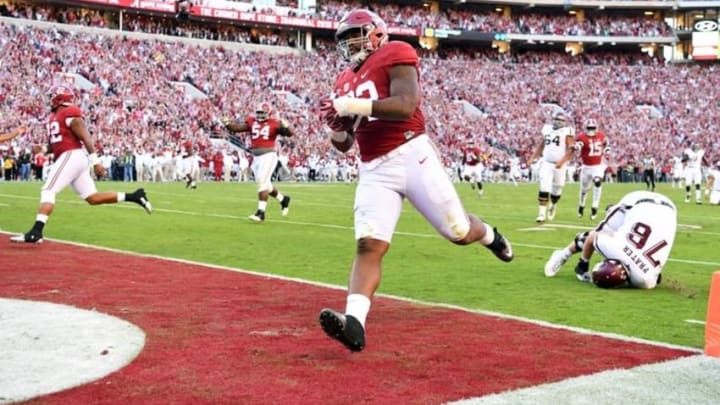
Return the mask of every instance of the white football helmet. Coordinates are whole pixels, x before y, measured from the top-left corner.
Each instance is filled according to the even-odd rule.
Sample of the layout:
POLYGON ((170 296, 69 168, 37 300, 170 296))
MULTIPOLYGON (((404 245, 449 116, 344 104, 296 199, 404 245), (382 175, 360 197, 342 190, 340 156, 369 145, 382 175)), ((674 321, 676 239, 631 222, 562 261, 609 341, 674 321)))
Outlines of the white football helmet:
POLYGON ((585 127, 588 136, 594 136, 597 132, 598 125, 597 124, 596 120, 592 119, 590 119, 586 122, 585 127))

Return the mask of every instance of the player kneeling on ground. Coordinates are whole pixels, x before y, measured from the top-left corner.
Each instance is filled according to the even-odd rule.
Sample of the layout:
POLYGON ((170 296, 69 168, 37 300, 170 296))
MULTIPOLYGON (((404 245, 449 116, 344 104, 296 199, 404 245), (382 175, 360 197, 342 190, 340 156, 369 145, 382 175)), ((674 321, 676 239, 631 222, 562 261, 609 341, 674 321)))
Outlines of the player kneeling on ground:
POLYGON ((625 195, 618 204, 609 207, 604 219, 594 230, 577 234, 573 242, 564 249, 555 251, 545 265, 545 276, 554 277, 573 253, 582 252, 575 270, 578 280, 593 283, 602 288, 608 288, 626 285, 637 288, 650 289, 655 287, 660 283, 662 269, 668 259, 675 237, 677 221, 676 206, 665 196, 654 192, 636 191, 625 195), (589 262, 595 250, 605 259, 589 272, 589 262))

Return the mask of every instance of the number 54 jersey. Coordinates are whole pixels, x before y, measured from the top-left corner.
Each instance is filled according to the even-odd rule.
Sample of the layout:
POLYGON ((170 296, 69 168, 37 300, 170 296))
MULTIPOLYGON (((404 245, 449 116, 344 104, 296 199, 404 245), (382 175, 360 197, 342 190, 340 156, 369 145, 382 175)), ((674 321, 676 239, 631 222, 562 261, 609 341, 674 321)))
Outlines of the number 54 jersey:
MULTIPOLYGON (((334 91, 335 96, 346 96, 376 100, 383 99, 390 96, 390 71, 392 67, 399 65, 406 65, 413 66, 418 73, 418 89, 422 95, 419 82, 419 63, 416 51, 407 43, 400 41, 390 41, 371 53, 359 67, 351 66, 339 74, 336 80, 334 91)), ((355 123, 355 134, 358 144, 362 161, 366 162, 384 155, 418 135, 425 133, 425 121, 420 102, 410 119, 389 121, 370 117, 357 117, 355 123)))
POLYGON ((624 264, 629 272, 630 282, 633 287, 650 289, 657 285, 658 277, 667 261, 674 242, 677 225, 676 206, 665 196, 654 192, 638 191, 627 194, 618 204, 611 207, 605 218, 598 227, 599 232, 595 241, 595 249, 605 258, 618 260, 624 264))

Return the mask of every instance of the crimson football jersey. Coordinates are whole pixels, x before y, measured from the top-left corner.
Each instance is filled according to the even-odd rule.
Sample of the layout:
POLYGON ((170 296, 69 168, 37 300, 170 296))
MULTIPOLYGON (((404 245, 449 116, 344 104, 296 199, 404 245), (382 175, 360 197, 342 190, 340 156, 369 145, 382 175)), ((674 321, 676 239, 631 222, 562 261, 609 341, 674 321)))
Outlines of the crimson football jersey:
MULTIPOLYGON (((374 100, 390 97, 390 81, 389 72, 392 67, 398 65, 411 65, 418 69, 419 62, 416 51, 407 43, 400 41, 390 41, 369 55, 363 64, 355 72, 352 66, 340 73, 336 80, 334 92, 337 97, 348 95, 352 97, 363 98, 374 100)), ((420 107, 420 101, 412 117, 406 120, 398 121, 385 120, 369 117, 362 117, 358 124, 356 120, 354 133, 358 144, 361 160, 366 162, 388 153, 404 143, 409 139, 425 132, 425 119, 420 107)))
POLYGON ((84 147, 80 140, 74 133, 70 127, 70 123, 73 118, 82 118, 82 113, 80 109, 73 105, 60 107, 50 114, 47 127, 51 151, 54 155, 56 160, 63 153, 69 150, 80 149, 84 147))
POLYGON ((605 134, 601 132, 597 132, 594 136, 590 136, 585 133, 579 134, 575 139, 575 143, 580 152, 582 164, 586 166, 594 166, 602 164, 603 160, 604 150, 607 145, 607 140, 605 134))
POLYGON ((279 120, 270 118, 262 122, 258 121, 253 117, 246 117, 246 124, 250 127, 251 139, 250 149, 263 148, 274 148, 276 139, 281 129, 281 124, 279 120))
POLYGON ((480 163, 481 151, 479 147, 468 147, 463 150, 463 160, 465 164, 471 166, 475 166, 480 163))

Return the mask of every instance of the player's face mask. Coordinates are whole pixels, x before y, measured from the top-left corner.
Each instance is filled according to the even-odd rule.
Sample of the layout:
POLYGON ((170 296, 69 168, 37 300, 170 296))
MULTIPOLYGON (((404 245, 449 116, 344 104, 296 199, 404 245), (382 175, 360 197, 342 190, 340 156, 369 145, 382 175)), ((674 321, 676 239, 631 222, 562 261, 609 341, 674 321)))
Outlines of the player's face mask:
POLYGON ((339 40, 337 47, 339 52, 343 58, 353 63, 359 63, 365 60, 369 54, 368 45, 368 41, 362 28, 356 28, 345 32, 342 36, 338 38, 339 40))

